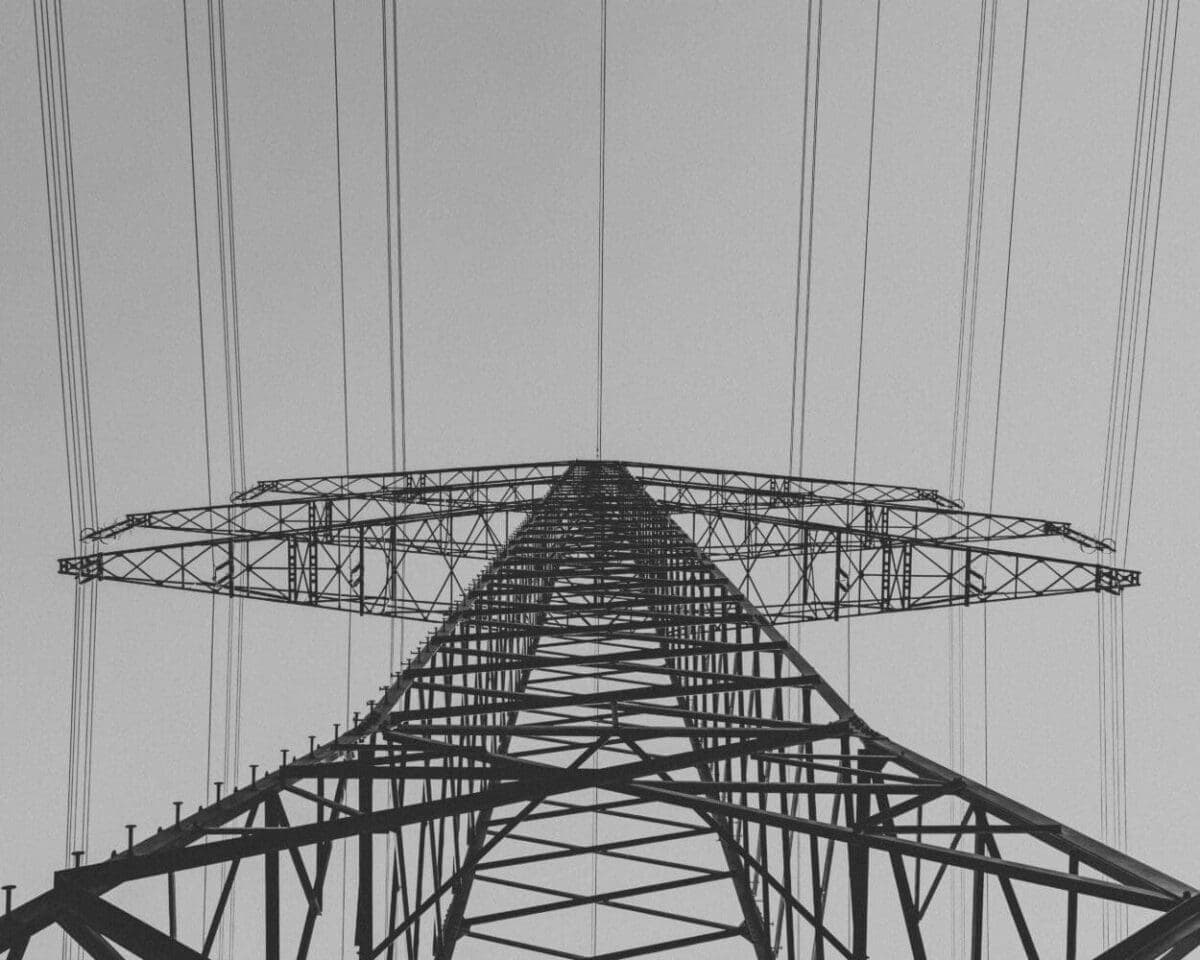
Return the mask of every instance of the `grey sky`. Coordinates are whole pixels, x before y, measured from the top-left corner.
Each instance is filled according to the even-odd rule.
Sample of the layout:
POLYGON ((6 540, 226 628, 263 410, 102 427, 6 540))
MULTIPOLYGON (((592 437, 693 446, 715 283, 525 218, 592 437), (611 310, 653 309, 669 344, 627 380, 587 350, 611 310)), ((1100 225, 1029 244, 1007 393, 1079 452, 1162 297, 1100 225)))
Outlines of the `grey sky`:
MULTIPOLYGON (((409 462, 415 467, 590 455, 593 433, 598 3, 405 2, 401 7, 401 111, 409 462)), ((616 457, 783 471, 787 454, 803 71, 803 5, 775 1, 611 3, 609 35, 605 454, 616 457)), ((181 17, 178 3, 67 4, 67 41, 101 520, 139 509, 202 501, 204 484, 181 17)), ((1086 530, 1096 524, 1143 11, 1137 3, 1033 3, 997 487, 997 509, 1067 519, 1086 530)), ((53 561, 70 550, 31 7, 14 1, 0 8, 0 285, 4 586, 0 598, 0 882, 18 882, 20 900, 47 887, 62 858, 72 589, 53 561)), ((329 4, 229 3, 227 10, 248 471, 252 479, 339 471, 343 459, 329 4)), ((1187 3, 1181 17, 1130 554, 1145 583, 1127 599, 1130 852, 1191 883, 1200 879, 1193 734, 1200 720, 1195 674, 1196 496, 1200 270, 1200 19, 1187 3)), ((887 2, 883 10, 859 478, 945 488, 948 472, 978 4, 887 2)), ((123 843, 123 823, 166 823, 172 799, 202 799, 208 627, 206 599, 112 585, 101 588, 93 828, 96 857, 123 843)), ((874 3, 827 3, 822 81, 806 472, 850 475, 874 3)), ((992 784, 1092 834, 1099 823, 1094 601, 1071 598, 999 607, 992 615, 992 784)), ((383 469, 389 464, 379 6, 340 4, 352 469, 383 469)), ((343 617, 248 604, 244 757, 268 763, 340 718, 343 617)), ((946 756, 946 616, 915 615, 857 626, 853 702, 870 723, 936 758, 946 756)), ((973 424, 968 503, 983 507, 1011 170, 1022 3, 1001 2, 985 235, 978 422, 973 424)), ((387 657, 380 624, 356 626, 355 700, 373 695, 387 657)), ((841 632, 812 630, 807 653, 836 685, 845 682, 841 632)), ((211 167, 201 169, 202 256, 211 267, 211 167)), ((199 157, 212 152, 201 111, 199 157)))

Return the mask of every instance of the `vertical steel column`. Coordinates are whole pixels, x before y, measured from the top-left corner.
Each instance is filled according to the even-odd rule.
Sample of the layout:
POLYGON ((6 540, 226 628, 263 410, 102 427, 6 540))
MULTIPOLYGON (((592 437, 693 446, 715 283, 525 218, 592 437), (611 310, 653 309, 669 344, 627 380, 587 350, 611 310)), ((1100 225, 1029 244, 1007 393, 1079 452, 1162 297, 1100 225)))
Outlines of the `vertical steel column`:
MULTIPOLYGON (((265 960, 280 960, 280 901, 279 878, 279 851, 271 850, 264 854, 264 954, 265 960)), ((264 822, 267 828, 281 825, 272 804, 264 804, 264 822)))
MULTIPOLYGON (((372 956, 373 942, 373 911, 374 899, 373 876, 373 836, 368 830, 358 834, 358 885, 355 942, 360 957, 364 960, 372 956)), ((361 814, 368 815, 373 811, 373 790, 374 780, 369 772, 359 778, 358 804, 361 814)), ((360 763, 366 764, 374 757, 374 750, 361 750, 357 755, 360 763)), ((369 745, 374 746, 375 738, 373 734, 369 745)))

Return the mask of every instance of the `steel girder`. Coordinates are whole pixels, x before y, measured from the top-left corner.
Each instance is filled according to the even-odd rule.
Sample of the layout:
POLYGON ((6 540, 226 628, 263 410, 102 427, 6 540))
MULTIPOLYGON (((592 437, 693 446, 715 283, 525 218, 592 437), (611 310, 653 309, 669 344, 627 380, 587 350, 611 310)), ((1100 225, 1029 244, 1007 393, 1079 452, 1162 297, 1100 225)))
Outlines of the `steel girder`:
MULTIPOLYGON (((812 483, 801 504, 769 500, 770 479, 598 461, 443 472, 419 497, 394 499, 398 515, 367 515, 396 477, 322 478, 259 485, 254 532, 64 561, 65 572, 359 610, 394 614, 423 601, 399 599, 397 553, 486 543, 490 560, 408 664, 350 730, 105 861, 58 872, 54 888, 0 920, 0 953, 13 960, 38 930, 57 923, 93 957, 207 957, 235 889, 265 958, 309 956, 322 925, 331 857, 345 847, 352 863, 353 937, 358 957, 639 956, 866 957, 889 915, 901 931, 887 955, 937 956, 933 927, 944 902, 948 870, 970 876, 973 956, 981 952, 985 892, 992 891, 992 923, 1008 922, 1026 956, 1078 958, 1087 905, 1106 900, 1141 909, 1148 922, 1105 959, 1180 957, 1200 940, 1200 900, 1193 889, 909 750, 869 728, 671 516, 720 511, 733 523, 760 507, 762 536, 796 563, 810 616, 825 617, 1133 585, 1131 572, 1001 551, 963 536, 950 542, 909 526, 900 535, 856 519, 872 504, 940 503, 926 490, 812 483), (200 934, 180 921, 204 867, 224 871, 200 934), (366 552, 384 553, 388 584, 366 586, 366 552), (310 509, 265 498, 306 489, 318 522, 300 523, 310 509), (937 588, 917 587, 926 553, 938 557, 937 588), (832 567, 834 599, 817 591, 820 565, 832 567), (278 562, 260 551, 281 550, 290 581, 271 580, 278 562), (501 543, 496 517, 522 517, 501 543), (1020 581, 997 594, 996 569, 1020 581), (592 949, 585 917, 595 911, 598 942, 592 949), (149 570, 186 554, 168 576, 149 570), (838 509, 846 525, 824 523, 838 509)), ((225 507, 211 517, 251 527, 225 507)))

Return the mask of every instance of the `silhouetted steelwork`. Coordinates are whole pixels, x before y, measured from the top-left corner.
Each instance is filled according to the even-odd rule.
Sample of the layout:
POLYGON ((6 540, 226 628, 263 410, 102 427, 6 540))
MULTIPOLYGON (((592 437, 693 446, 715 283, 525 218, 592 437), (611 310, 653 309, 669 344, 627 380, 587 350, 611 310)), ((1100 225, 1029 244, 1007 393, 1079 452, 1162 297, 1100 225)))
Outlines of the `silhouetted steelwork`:
POLYGON ((64 573, 390 616, 444 619, 350 730, 105 861, 59 871, 54 888, 0 920, 0 954, 15 960, 36 932, 57 923, 93 957, 207 957, 236 887, 242 947, 253 936, 266 960, 307 955, 326 906, 331 857, 338 846, 348 851, 357 957, 632 957, 661 955, 787 957, 935 956, 928 927, 947 901, 947 870, 970 876, 971 955, 981 956, 987 889, 993 926, 1007 919, 1027 957, 1077 957, 1081 911, 1102 900, 1144 909, 1142 929, 1101 959, 1181 957, 1200 941, 1200 901, 1195 890, 895 743, 868 726, 776 629, 776 624, 1089 591, 1119 591, 1138 582, 1135 571, 1008 549, 1035 537, 1104 548, 1061 522, 967 512, 929 490, 622 462, 571 461, 408 473, 287 479, 261 483, 231 504, 136 514, 92 535, 100 540, 137 530, 176 531, 183 539, 62 560, 64 573), (180 890, 211 864, 224 868, 201 925, 181 923, 180 890), (438 566, 418 591, 408 571, 419 557, 438 566), (117 905, 118 889, 159 889, 130 899, 154 912, 117 905), (900 938, 875 942, 890 915, 900 938))

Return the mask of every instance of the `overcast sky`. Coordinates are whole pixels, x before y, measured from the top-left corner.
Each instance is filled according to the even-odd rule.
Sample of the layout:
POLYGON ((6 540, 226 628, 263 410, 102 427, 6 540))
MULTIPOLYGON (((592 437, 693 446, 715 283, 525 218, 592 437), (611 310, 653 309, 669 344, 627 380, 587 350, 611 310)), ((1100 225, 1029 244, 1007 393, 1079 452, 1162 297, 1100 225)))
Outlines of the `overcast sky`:
MULTIPOLYGON (((597 2, 405 2, 400 11, 400 96, 409 462, 413 468, 591 455, 593 432, 599 21, 597 2)), ((609 2, 605 454, 615 457, 778 471, 787 467, 805 9, 795 2, 609 2)), ((202 502, 205 491, 181 6, 177 3, 66 3, 66 32, 101 521, 138 509, 202 502)), ((1115 3, 1032 3, 996 507, 1096 526, 1144 7, 1115 3)), ((17 882, 21 901, 47 887, 62 857, 73 591, 54 563, 70 549, 31 6, 14 1, 0 6, 0 288, 3 497, 0 618, 0 882, 17 882)), ((329 4, 228 2, 227 28, 248 474, 253 479, 340 471, 343 453, 329 4)), ((1129 851, 1188 882, 1200 882, 1195 611, 1200 331, 1200 16, 1187 4, 1181 19, 1129 560, 1145 581, 1128 599, 1129 851)), ((882 20, 858 477, 945 488, 948 476, 979 5, 887 2, 882 20)), ((202 597, 104 584, 100 596, 93 828, 96 856, 123 843, 123 823, 167 823, 173 799, 202 800, 209 602, 202 597)), ((1000 606, 991 617, 991 783, 1093 835, 1100 827, 1094 600, 1082 597, 1000 606)), ((817 178, 806 471, 831 478, 850 475, 874 3, 827 4, 817 178)), ((389 464, 381 69, 377 4, 339 5, 352 469, 382 469, 389 464)), ((244 757, 266 763, 340 719, 343 618, 309 610, 247 606, 244 757)), ((881 617, 857 630, 854 703, 868 722, 936 758, 947 757, 946 616, 881 617)), ((1001 0, 980 312, 980 423, 973 424, 968 501, 980 507, 991 429, 1023 3, 1001 0)), ((355 700, 367 700, 384 678, 385 632, 363 627, 352 675, 355 700)), ((810 655, 837 686, 846 682, 838 637, 815 635, 810 655)), ((201 242, 213 243, 211 206, 202 183, 201 242)), ((973 692, 979 683, 976 637, 969 651, 973 692)))

